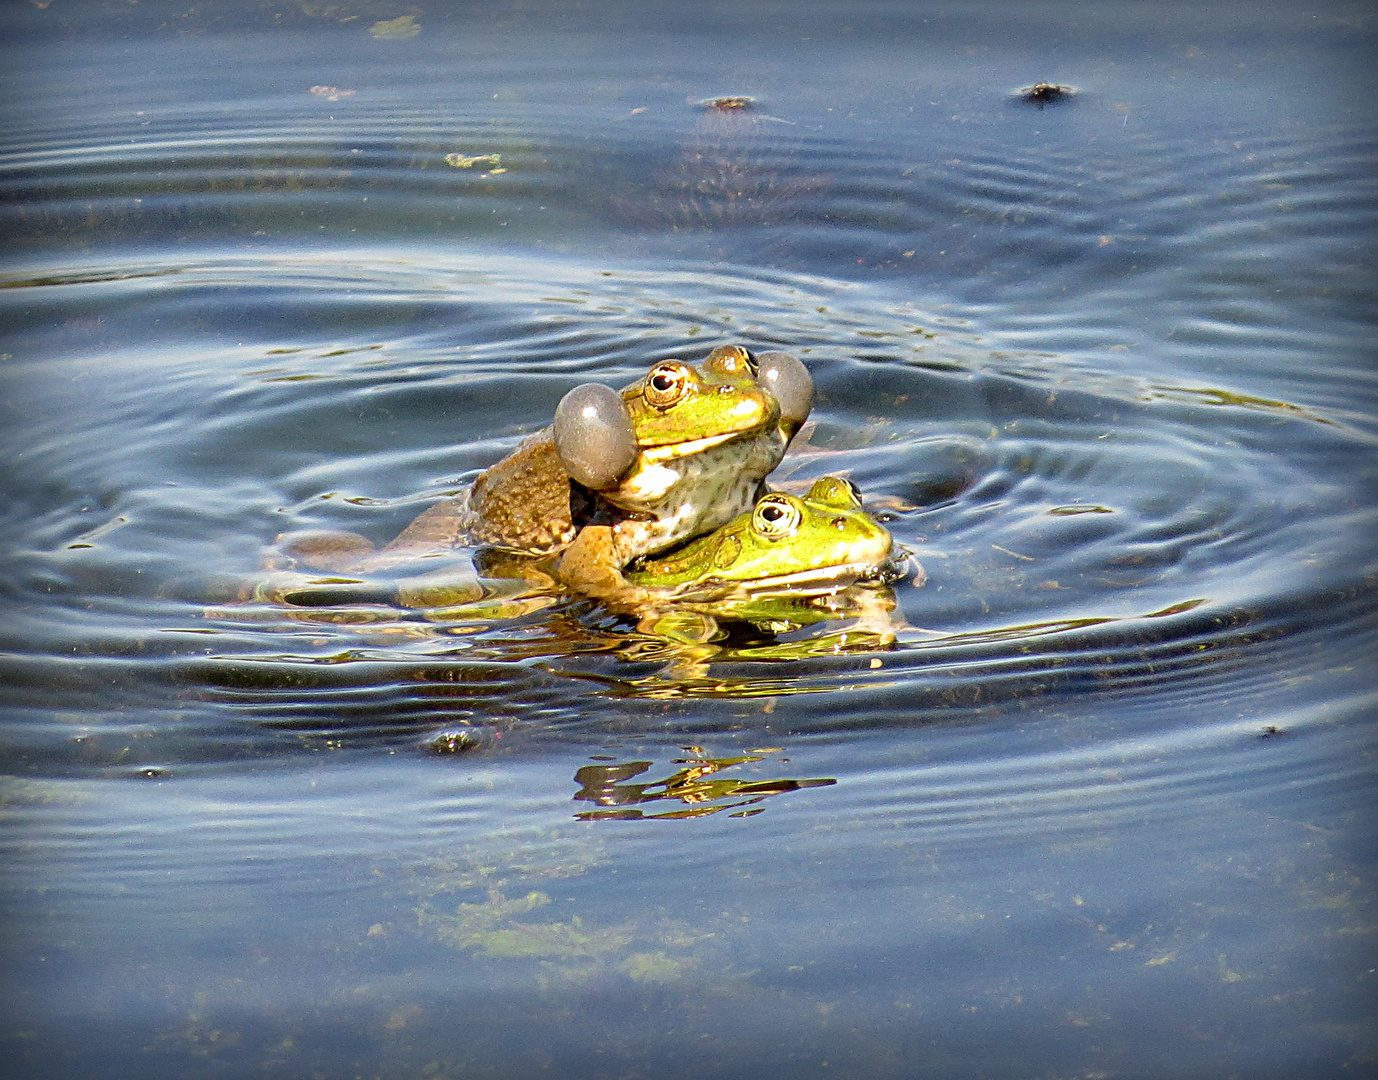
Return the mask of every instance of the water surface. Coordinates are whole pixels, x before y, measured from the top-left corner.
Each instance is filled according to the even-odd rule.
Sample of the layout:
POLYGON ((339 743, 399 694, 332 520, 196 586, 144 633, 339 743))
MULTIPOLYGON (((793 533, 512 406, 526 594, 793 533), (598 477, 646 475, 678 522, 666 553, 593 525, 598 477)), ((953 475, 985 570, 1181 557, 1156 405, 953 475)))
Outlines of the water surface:
POLYGON ((705 18, 651 6, 579 13, 514 5, 482 14, 372 5, 89 5, 8 9, 0 167, 4 587, 3 678, 5 1053, 18 1076, 714 1076, 1352 1076, 1378 1060, 1374 1001, 1373 678, 1378 419, 1372 347, 1374 210, 1373 25, 1358 7, 1021 6, 764 6, 705 18), (846 473, 929 572, 926 586, 901 586, 895 645, 837 649, 824 632, 735 633, 701 665, 587 602, 455 625, 391 610, 350 625, 234 599, 278 532, 301 527, 350 528, 381 542, 542 426, 579 381, 630 382, 655 359, 734 341, 801 355, 819 386, 812 426, 772 479, 786 486, 846 473), (694 104, 721 93, 754 96, 751 114, 726 121, 694 104), (1040 110, 1011 92, 1042 80, 1077 90, 1040 110))

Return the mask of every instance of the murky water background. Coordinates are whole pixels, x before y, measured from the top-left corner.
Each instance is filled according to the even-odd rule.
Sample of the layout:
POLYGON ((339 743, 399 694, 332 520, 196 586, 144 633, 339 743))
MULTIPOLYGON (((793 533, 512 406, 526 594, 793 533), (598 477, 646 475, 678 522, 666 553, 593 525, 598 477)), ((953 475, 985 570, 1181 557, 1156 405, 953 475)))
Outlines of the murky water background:
POLYGON ((3 499, 4 1051, 11 1076, 960 1077, 1358 1076, 1378 1062, 1373 838, 1375 493, 1373 21, 1360 6, 1017 5, 972 11, 916 5, 570 10, 514 4, 482 13, 368 4, 53 4, 6 8, 0 153, 3 499), (548 421, 556 400, 581 380, 629 381, 660 355, 698 356, 726 341, 797 351, 817 379, 816 425, 775 476, 786 483, 845 471, 928 569, 929 584, 899 590, 905 625, 893 649, 783 658, 767 635, 734 638, 704 671, 689 672, 628 623, 576 601, 516 618, 452 627, 408 615, 360 629, 227 604, 278 531, 346 527, 382 541, 548 421), (723 92, 756 95, 760 109, 724 135, 691 102, 723 92), (1009 92, 1042 79, 1076 86, 1073 98, 1037 110, 1009 92))

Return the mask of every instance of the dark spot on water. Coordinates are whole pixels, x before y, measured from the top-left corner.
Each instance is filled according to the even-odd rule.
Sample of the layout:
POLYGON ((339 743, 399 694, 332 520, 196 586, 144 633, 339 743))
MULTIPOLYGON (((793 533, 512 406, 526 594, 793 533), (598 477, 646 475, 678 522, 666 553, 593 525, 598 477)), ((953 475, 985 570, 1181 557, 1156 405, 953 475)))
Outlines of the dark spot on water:
POLYGON ((1029 86, 1023 87, 1015 91, 1015 95, 1022 101, 1041 109, 1050 104, 1062 102, 1069 98, 1076 93, 1075 88, 1067 85, 1040 82, 1029 86))
POLYGON ((969 489, 976 482, 976 477, 968 474, 954 474, 952 475, 928 477, 916 480, 894 493, 906 503, 911 504, 916 508, 930 507, 953 499, 969 489))
POLYGON ((436 754, 459 754, 473 752, 484 748, 492 741, 493 735, 488 729, 477 727, 462 727, 443 731, 427 739, 423 744, 424 748, 436 754))
POLYGON ((730 95, 708 98, 698 102, 698 106, 706 110, 720 112, 739 112, 748 110, 755 107, 755 99, 745 95, 730 95))

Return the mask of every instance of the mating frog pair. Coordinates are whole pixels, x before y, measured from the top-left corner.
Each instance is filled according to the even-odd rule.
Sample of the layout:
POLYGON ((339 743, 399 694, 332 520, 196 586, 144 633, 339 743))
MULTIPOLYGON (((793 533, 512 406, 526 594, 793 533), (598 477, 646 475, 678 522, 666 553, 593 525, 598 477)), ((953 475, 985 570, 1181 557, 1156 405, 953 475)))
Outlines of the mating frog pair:
POLYGON ((296 533, 279 537, 277 569, 308 567, 351 576, 423 571, 408 606, 436 606, 446 592, 425 587, 427 563, 451 561, 457 548, 479 545, 507 562, 499 576, 541 581, 592 597, 617 610, 643 612, 671 603, 752 618, 765 597, 814 597, 880 572, 891 560, 890 534, 863 513, 855 489, 845 480, 824 477, 805 497, 765 492, 764 481, 811 410, 813 383, 804 364, 786 353, 766 352, 754 357, 739 345, 714 349, 699 368, 678 360, 661 360, 646 376, 619 392, 600 384, 584 384, 566 394, 551 424, 478 477, 469 493, 432 506, 382 550, 355 533, 296 533))

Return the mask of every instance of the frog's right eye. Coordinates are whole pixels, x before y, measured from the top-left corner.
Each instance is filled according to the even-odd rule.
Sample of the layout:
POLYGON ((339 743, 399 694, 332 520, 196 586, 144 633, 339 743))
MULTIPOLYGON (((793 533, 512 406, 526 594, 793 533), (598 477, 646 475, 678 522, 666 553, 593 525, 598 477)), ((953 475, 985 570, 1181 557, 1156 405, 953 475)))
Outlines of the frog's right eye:
POLYGON ((611 487, 631 468, 637 458, 638 448, 629 412, 620 394, 603 384, 590 383, 575 387, 562 398, 555 412, 553 428, 557 454, 571 478, 589 488, 599 490, 611 487))
POLYGON ((764 538, 772 540, 783 539, 793 535, 799 527, 802 517, 800 510, 794 501, 788 496, 780 494, 769 494, 758 501, 752 516, 752 528, 764 538))
POLYGON ((675 360, 667 360, 656 364, 647 375, 644 386, 644 397, 649 404, 658 408, 667 408, 679 402, 689 391, 693 372, 684 364, 675 360))

